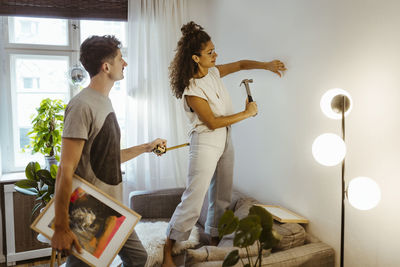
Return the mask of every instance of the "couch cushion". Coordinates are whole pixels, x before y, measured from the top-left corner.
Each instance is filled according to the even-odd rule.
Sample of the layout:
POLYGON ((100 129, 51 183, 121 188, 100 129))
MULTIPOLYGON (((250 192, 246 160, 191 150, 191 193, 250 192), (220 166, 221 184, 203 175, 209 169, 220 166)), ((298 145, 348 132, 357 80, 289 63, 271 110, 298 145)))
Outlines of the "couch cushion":
MULTIPOLYGON (((232 198, 231 203, 228 208, 228 209, 232 210, 236 210, 244 204, 249 202, 251 203, 255 203, 259 202, 250 197, 248 197, 243 194, 239 192, 234 190, 232 193, 232 198)), ((209 201, 208 200, 208 191, 205 197, 201 211, 200 218, 199 216, 198 222, 204 229, 205 225, 207 217, 209 201)), ((240 212, 246 213, 246 207, 243 207, 240 212)), ((247 213, 246 216, 248 214, 248 210, 247 209, 247 213)), ((241 218, 239 215, 235 215, 241 218)))
MULTIPOLYGON (((247 257, 247 253, 245 248, 231 247, 222 247, 208 246, 204 246, 197 249, 187 249, 185 253, 185 266, 189 266, 193 264, 198 262, 217 261, 223 261, 227 254, 234 250, 239 250, 239 254, 241 258, 247 257)), ((254 245, 248 247, 248 251, 250 257, 258 255, 258 247, 256 243, 252 244, 254 245)), ((270 250, 264 250, 262 255, 266 256, 270 254, 270 250)))
MULTIPOLYGON (((335 260, 333 248, 321 242, 309 244, 291 249, 287 251, 281 251, 272 253, 268 256, 263 258, 262 266, 277 267, 283 267, 281 266, 290 267, 306 266, 319 267, 335 267, 334 260, 335 260)), ((184 266, 197 267, 222 267, 222 261, 212 261, 210 262, 202 262, 190 264, 184 266)), ((231 267, 243 267, 242 263, 240 261, 235 265, 231 267)), ((255 261, 255 257, 253 257, 253 262, 255 261)))

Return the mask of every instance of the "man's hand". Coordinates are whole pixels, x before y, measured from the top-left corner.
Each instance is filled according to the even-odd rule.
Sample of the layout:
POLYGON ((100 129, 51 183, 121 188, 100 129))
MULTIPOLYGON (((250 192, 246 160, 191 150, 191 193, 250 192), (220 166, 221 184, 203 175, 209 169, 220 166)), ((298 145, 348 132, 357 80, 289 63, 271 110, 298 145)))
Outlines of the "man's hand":
POLYGON ((279 60, 273 60, 273 61, 265 63, 265 69, 275 73, 281 77, 283 73, 283 72, 287 70, 284 64, 284 63, 279 60))
POLYGON ((67 256, 71 254, 72 249, 73 245, 79 254, 83 251, 76 236, 70 229, 66 229, 68 230, 55 230, 55 231, 51 240, 51 247, 59 252, 61 252, 67 256))
MULTIPOLYGON (((153 141, 147 144, 146 148, 146 152, 152 152, 157 146, 161 147, 166 148, 167 144, 167 140, 159 138, 158 138, 153 141)), ((156 154, 159 156, 162 154, 156 154)))

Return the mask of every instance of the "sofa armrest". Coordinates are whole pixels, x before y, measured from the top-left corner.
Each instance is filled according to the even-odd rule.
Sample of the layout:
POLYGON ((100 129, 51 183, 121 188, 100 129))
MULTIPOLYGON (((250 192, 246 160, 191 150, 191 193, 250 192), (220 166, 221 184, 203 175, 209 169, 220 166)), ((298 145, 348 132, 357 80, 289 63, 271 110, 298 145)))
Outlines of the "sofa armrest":
POLYGON ((184 188, 174 188, 172 189, 151 190, 145 191, 134 191, 129 194, 129 202, 130 208, 141 215, 143 219, 164 218, 170 218, 175 210, 176 206, 180 203, 184 188))

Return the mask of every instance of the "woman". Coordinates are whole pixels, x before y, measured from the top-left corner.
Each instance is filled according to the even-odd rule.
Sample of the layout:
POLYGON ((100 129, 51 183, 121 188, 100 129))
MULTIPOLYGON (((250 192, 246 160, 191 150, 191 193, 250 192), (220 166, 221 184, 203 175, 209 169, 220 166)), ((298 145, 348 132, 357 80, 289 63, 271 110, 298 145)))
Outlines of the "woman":
POLYGON ((272 71, 281 76, 281 72, 286 70, 284 64, 278 60, 270 62, 261 62, 244 60, 222 65, 215 65, 217 55, 210 37, 201 27, 193 22, 189 22, 181 28, 183 35, 178 43, 176 55, 170 66, 170 81, 174 95, 178 98, 183 98, 184 108, 191 124, 190 137, 189 170, 186 189, 182 196, 181 202, 177 207, 170 221, 167 231, 167 238, 164 250, 164 259, 163 266, 174 266, 171 253, 175 241, 187 240, 192 229, 199 217, 205 195, 209 187, 209 206, 205 230, 211 237, 211 243, 215 245, 218 241, 218 220, 230 203, 232 187, 234 159, 230 125, 256 115, 258 110, 255 102, 246 103, 245 111, 233 113, 231 98, 222 82, 221 78, 229 74, 245 69, 263 69, 272 71))

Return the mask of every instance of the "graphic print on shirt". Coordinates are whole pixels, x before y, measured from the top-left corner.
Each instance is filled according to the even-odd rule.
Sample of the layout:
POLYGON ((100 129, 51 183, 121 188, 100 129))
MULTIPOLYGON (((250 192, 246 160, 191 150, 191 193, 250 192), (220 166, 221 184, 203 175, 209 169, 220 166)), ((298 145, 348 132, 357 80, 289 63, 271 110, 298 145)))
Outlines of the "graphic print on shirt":
POLYGON ((90 161, 91 167, 97 178, 103 182, 110 185, 115 185, 119 184, 122 180, 120 165, 120 130, 115 113, 111 111, 107 116, 102 127, 95 138, 92 144, 90 152, 90 161))

